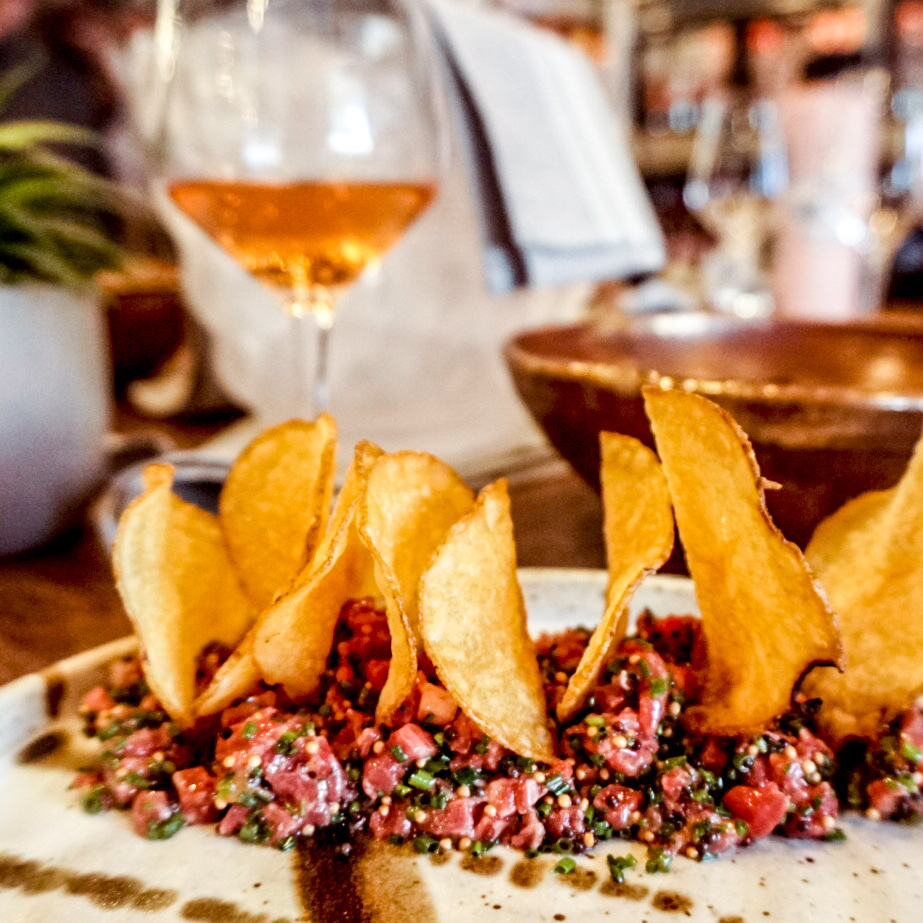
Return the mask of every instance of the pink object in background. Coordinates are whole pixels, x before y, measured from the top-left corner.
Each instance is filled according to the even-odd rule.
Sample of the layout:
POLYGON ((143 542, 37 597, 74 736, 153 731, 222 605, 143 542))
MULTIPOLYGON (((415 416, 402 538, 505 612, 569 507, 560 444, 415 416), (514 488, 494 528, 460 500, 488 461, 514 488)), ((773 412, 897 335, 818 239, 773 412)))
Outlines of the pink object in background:
POLYGON ((829 319, 848 318, 877 308, 870 296, 868 262, 874 244, 871 221, 876 199, 878 161, 886 80, 883 72, 869 71, 799 85, 784 91, 778 100, 788 148, 790 185, 779 210, 772 284, 777 313, 781 316, 829 319))

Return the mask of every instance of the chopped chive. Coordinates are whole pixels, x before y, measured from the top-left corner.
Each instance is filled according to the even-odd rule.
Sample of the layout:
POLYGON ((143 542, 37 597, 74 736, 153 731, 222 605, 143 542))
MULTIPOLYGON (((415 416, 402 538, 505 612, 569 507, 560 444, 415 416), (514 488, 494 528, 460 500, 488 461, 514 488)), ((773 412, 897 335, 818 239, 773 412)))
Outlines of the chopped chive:
POLYGON ((460 786, 465 785, 470 786, 476 783, 480 776, 478 771, 470 767, 462 767, 454 772, 452 776, 454 784, 460 786))
POLYGON ((251 721, 247 721, 241 729, 240 736, 245 739, 251 739, 255 736, 257 729, 256 724, 251 721))
POLYGON ((168 818, 162 821, 148 821, 145 830, 145 835, 148 840, 165 840, 171 838, 184 824, 184 819, 182 813, 175 813, 168 818))
POLYGON ((650 851, 645 867, 646 872, 651 874, 658 873, 669 873, 672 862, 672 856, 659 847, 650 851))
POLYGON ((562 794, 570 789, 570 784, 559 774, 555 773, 546 779, 544 784, 547 791, 551 794, 556 796, 562 794))
POLYGON ((407 784, 415 788, 426 791, 430 790, 435 785, 435 778, 432 774, 421 769, 416 769, 407 779, 407 784))
POLYGON ((413 847, 416 852, 422 854, 430 854, 436 851, 438 847, 438 841, 432 837, 427 835, 419 835, 413 841, 413 847))
POLYGON ((91 814, 96 814, 102 812, 106 807, 104 796, 107 788, 101 783, 96 783, 82 796, 81 804, 84 811, 91 814))
POLYGON ((613 882, 620 884, 624 883, 626 870, 635 866, 637 861, 634 855, 630 854, 622 857, 616 857, 610 855, 606 857, 607 865, 613 882))

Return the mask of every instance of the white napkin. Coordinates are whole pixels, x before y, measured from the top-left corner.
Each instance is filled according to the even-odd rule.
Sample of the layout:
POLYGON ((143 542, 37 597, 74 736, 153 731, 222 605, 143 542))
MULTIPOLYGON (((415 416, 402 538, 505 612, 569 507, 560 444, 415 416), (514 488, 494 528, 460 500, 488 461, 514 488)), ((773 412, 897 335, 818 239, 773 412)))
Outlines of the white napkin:
POLYGON ((465 140, 484 241, 487 282, 492 291, 503 292, 517 286, 540 287, 627 277, 660 270, 666 260, 662 233, 631 153, 627 127, 619 122, 591 62, 578 49, 557 36, 506 13, 451 0, 427 0, 435 21, 435 31, 452 79, 459 134, 465 140))

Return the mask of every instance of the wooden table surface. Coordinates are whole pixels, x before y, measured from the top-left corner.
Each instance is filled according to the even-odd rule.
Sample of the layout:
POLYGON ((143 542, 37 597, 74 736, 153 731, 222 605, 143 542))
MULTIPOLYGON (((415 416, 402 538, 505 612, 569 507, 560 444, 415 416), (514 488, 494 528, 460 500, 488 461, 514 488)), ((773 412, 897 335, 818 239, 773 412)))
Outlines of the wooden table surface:
MULTIPOLYGON (((113 583, 107 552, 100 544, 89 520, 43 549, 22 555, 0 559, 0 684, 49 665, 62 658, 125 635, 131 631, 113 583)), ((602 511, 599 497, 562 462, 553 462, 534 472, 511 478, 510 490, 520 566, 603 567, 605 562, 602 534, 602 511)), ((210 426, 180 427, 173 425, 161 429, 180 448, 192 447, 217 431, 210 426)), ((137 421, 128 419, 127 429, 138 425, 137 421)))

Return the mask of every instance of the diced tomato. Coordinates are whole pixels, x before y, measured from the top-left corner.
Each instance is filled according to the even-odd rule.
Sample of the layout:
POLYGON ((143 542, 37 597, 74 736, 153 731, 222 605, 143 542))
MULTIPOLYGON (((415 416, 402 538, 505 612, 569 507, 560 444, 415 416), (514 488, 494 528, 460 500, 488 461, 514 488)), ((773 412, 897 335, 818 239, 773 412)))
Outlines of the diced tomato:
POLYGON ((438 751, 431 735, 415 723, 406 723, 392 732, 388 741, 388 747, 397 745, 409 760, 427 759, 435 755, 438 751))
POLYGON ((723 801, 724 805, 731 813, 733 817, 740 819, 747 823, 750 838, 755 839, 769 834, 785 819, 790 800, 774 783, 768 783, 758 788, 741 785, 730 788, 725 794, 723 801))
POLYGON ((419 685, 419 702, 416 713, 418 720, 443 726, 450 724, 458 711, 458 707, 454 699, 448 691, 441 687, 425 681, 419 685))

